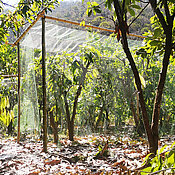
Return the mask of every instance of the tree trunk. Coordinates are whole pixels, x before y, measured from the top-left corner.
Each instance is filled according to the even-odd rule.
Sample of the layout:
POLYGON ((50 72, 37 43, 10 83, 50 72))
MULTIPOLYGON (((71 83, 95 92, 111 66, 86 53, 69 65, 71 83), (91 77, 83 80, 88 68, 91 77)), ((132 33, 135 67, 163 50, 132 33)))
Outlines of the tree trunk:
POLYGON ((68 131, 69 139, 70 141, 74 141, 74 121, 70 121, 68 124, 68 131))
POLYGON ((78 87, 74 100, 73 107, 72 117, 70 116, 69 105, 67 99, 67 93, 65 90, 64 94, 64 98, 66 110, 67 122, 68 126, 69 140, 73 141, 74 140, 73 135, 74 137, 74 122, 76 114, 76 112, 78 104, 78 99, 81 93, 82 87, 82 86, 84 82, 88 67, 89 67, 90 63, 89 60, 85 68, 83 68, 83 72, 82 75, 81 80, 78 87))
POLYGON ((168 31, 166 35, 166 39, 165 52, 163 62, 162 72, 160 73, 158 85, 155 98, 153 112, 152 119, 152 123, 151 127, 153 135, 153 137, 155 144, 154 149, 151 151, 156 152, 158 148, 158 138, 159 140, 158 133, 159 116, 160 112, 161 102, 163 91, 163 90, 165 83, 167 71, 169 63, 169 59, 171 54, 172 48, 172 28, 170 28, 169 33, 168 31))
MULTIPOLYGON (((69 132, 71 129, 71 125, 70 114, 69 105, 67 99, 67 93, 65 90, 63 93, 65 106, 66 112, 66 116, 67 124, 68 132, 71 133, 69 132)), ((70 137, 69 138, 70 140, 70 137)))
POLYGON ((106 128, 108 131, 110 123, 109 114, 108 108, 104 111, 106 111, 106 128))
POLYGON ((149 119, 147 113, 144 99, 143 94, 143 92, 141 86, 141 81, 139 76, 139 72, 138 71, 131 53, 128 45, 128 41, 127 39, 125 21, 124 21, 121 13, 121 9, 120 4, 118 0, 115 0, 114 3, 115 13, 116 11, 118 21, 122 36, 122 45, 125 53, 128 59, 134 75, 137 88, 137 90, 139 94, 139 101, 141 106, 143 121, 144 121, 144 125, 147 135, 150 149, 152 150, 154 147, 154 141, 150 125, 149 124, 149 119))
POLYGON ((152 119, 152 123, 151 127, 153 135, 153 139, 155 144, 154 148, 151 151, 155 153, 157 151, 158 147, 158 132, 159 116, 161 104, 162 96, 166 78, 169 62, 170 57, 172 50, 172 35, 173 23, 175 15, 175 12, 171 17, 168 6, 167 1, 163 1, 163 3, 165 11, 165 17, 158 7, 157 2, 156 0, 149 0, 150 3, 153 10, 157 16, 163 28, 164 32, 166 36, 165 47, 165 52, 163 60, 162 69, 162 70, 159 76, 159 80, 157 88, 156 93, 154 104, 152 119))
POLYGON ((100 106, 100 110, 97 121, 95 125, 95 131, 98 131, 98 127, 99 123, 102 118, 104 107, 104 106, 103 104, 101 108, 100 106))
POLYGON ((73 141, 74 139, 73 140, 74 132, 74 122, 77 108, 78 102, 78 98, 81 93, 82 87, 82 85, 78 85, 80 86, 78 87, 76 95, 74 100, 73 111, 71 119, 70 116, 69 106, 67 100, 67 92, 64 93, 64 98, 66 110, 67 122, 68 126, 69 140, 73 141))
POLYGON ((131 97, 130 107, 132 114, 134 118, 135 126, 137 127, 139 123, 135 110, 134 105, 134 103, 131 97))
POLYGON ((54 118, 53 111, 51 111, 50 114, 50 125, 51 125, 54 136, 54 143, 56 143, 57 145, 58 141, 58 127, 56 123, 54 118))
POLYGON ((152 119, 152 123, 151 128, 149 124, 149 119, 147 113, 145 105, 145 103, 141 86, 141 83, 138 71, 128 46, 128 42, 126 34, 127 30, 126 26, 126 22, 123 20, 123 16, 120 4, 118 0, 114 0, 114 6, 117 17, 119 24, 119 29, 121 30, 122 38, 122 45, 125 53, 129 61, 134 75, 137 88, 139 95, 139 100, 141 108, 143 120, 148 139, 150 149, 150 153, 151 152, 155 154, 158 148, 158 129, 159 117, 161 102, 163 91, 164 86, 169 62, 170 55, 172 50, 172 34, 173 22, 175 15, 174 13, 171 17, 170 14, 168 7, 167 1, 163 1, 165 9, 165 16, 167 17, 164 17, 157 4, 157 0, 151 0, 149 1, 160 22, 162 26, 166 36, 165 49, 165 54, 164 54, 162 71, 160 74, 158 85, 155 98, 153 112, 152 119))

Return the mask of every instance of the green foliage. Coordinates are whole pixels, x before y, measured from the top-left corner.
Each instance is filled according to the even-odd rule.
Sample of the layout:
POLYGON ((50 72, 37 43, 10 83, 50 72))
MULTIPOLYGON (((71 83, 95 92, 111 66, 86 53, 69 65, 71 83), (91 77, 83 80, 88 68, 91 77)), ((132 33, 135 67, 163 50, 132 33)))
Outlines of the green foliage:
MULTIPOLYGON (((25 25, 26 21, 30 23, 32 23, 32 21, 34 21, 40 11, 44 8, 46 8, 45 10, 47 14, 48 9, 49 11, 53 11, 51 10, 54 9, 54 6, 59 4, 59 1, 57 0, 45 0, 43 1, 39 0, 35 1, 33 0, 29 1, 21 0, 20 1, 14 12, 2 13, 0 16, 0 22, 1 20, 0 27, 0 43, 8 42, 7 41, 7 36, 9 36, 10 31, 12 31, 15 37, 17 35, 17 31, 24 25, 25 25)), ((0 6, 0 10, 2 11, 3 9, 1 5, 0 6)))
POLYGON ((174 173, 175 171, 174 172, 175 166, 175 146, 174 148, 175 143, 175 141, 171 146, 171 147, 167 149, 167 145, 163 146, 157 153, 157 154, 154 158, 150 159, 150 155, 149 155, 145 158, 145 162, 149 163, 150 165, 150 166, 146 168, 141 171, 141 174, 146 174, 150 173, 157 172, 156 174, 158 174, 162 172, 167 173, 165 172, 174 173))
POLYGON ((92 11, 95 16, 96 14, 97 13, 101 13, 101 10, 99 4, 96 2, 87 2, 88 7, 86 13, 88 16, 89 17, 90 15, 91 17, 92 11))
MULTIPOLYGON (((150 19, 152 26, 152 30, 150 30, 144 34, 146 36, 145 41, 148 44, 145 47, 147 51, 147 53, 149 53, 153 55, 155 53, 161 56, 164 54, 165 48, 166 36, 164 32, 163 28, 158 19, 156 15, 154 16, 150 19)), ((173 42, 175 39, 175 32, 173 32, 172 38, 173 42)), ((173 31, 175 30, 175 23, 174 21, 173 27, 173 31)), ((174 52, 172 51, 171 55, 174 55, 174 52)), ((170 12, 172 8, 171 7, 170 5, 170 12)))
MULTIPOLYGON (((140 10, 141 9, 140 5, 137 4, 137 1, 133 0, 132 1, 128 0, 123 1, 121 0, 119 1, 122 11, 123 15, 124 15, 128 12, 131 16, 135 16, 135 10, 138 9, 140 10)), ((113 5, 112 5, 114 0, 106 0, 105 4, 106 8, 110 9, 109 10, 114 12, 114 16, 116 19, 116 14, 113 8, 112 9, 113 5)))
POLYGON ((3 97, 1 93, 0 96, 0 123, 4 126, 6 127, 10 124, 11 120, 14 121, 14 114, 12 110, 9 110, 10 106, 9 99, 8 97, 3 97))

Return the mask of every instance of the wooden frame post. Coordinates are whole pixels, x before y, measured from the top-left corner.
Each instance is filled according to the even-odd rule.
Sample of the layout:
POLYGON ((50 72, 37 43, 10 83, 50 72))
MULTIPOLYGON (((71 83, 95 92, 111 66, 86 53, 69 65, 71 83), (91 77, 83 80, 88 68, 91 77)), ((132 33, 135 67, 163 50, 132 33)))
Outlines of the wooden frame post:
MULTIPOLYGON (((21 92, 20 91, 21 87, 20 89, 21 84, 20 80, 21 74, 21 69, 20 54, 20 45, 18 42, 17 46, 17 50, 18 64, 18 122, 17 137, 17 143, 21 142, 20 141, 20 121, 21 107, 20 109, 21 102, 20 104, 21 100, 20 102, 21 95, 20 94, 21 92)), ((17 32, 17 37, 19 37, 19 29, 17 32)))
POLYGON ((46 55, 45 42, 45 17, 43 14, 42 21, 42 77, 43 85, 42 83, 43 93, 43 151, 46 152, 47 152, 47 114, 46 99, 46 66, 45 59, 46 55))

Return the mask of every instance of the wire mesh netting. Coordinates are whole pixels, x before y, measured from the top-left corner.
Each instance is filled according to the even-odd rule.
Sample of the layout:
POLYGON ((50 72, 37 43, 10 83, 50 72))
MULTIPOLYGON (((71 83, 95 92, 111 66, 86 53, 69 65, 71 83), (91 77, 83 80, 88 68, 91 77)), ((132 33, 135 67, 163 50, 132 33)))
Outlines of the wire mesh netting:
POLYGON ((21 76, 22 74, 21 79, 21 131, 31 130, 33 131, 34 130, 39 131, 39 112, 38 108, 37 91, 35 77, 35 73, 33 61, 34 55, 34 50, 29 48, 23 47, 23 48, 21 51, 21 76))
MULTIPOLYGON (((34 129, 38 130, 40 125, 39 106, 38 105, 37 90, 35 76, 34 64, 35 54, 34 55, 35 49, 42 50, 42 29, 41 20, 32 27, 23 40, 20 44, 22 52, 21 65, 22 70, 21 101, 22 110, 21 111, 22 116, 21 122, 22 130, 34 129)), ((47 54, 51 53, 53 55, 60 55, 64 52, 69 53, 76 53, 80 49, 80 45, 92 45, 101 51, 107 50, 113 52, 119 52, 123 55, 122 47, 114 37, 106 36, 107 35, 93 34, 89 32, 73 29, 61 26, 58 24, 53 24, 46 20, 46 25, 45 32, 46 30, 45 38, 46 36, 46 41, 45 45, 47 54), (104 41, 108 39, 108 42, 104 41)), ((130 46, 134 48, 142 44, 142 41, 130 40, 129 42, 130 46)), ((104 60, 102 56, 101 61, 106 63, 106 60, 110 60, 112 58, 105 57, 104 60)), ((105 72, 105 67, 104 70, 105 72)))

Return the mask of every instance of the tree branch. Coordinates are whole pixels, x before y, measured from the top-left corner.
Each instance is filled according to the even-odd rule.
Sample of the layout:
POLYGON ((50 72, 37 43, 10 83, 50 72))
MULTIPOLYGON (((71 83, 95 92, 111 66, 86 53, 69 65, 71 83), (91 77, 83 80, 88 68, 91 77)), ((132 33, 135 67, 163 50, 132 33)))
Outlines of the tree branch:
POLYGON ((125 4, 125 0, 123 0, 122 9, 122 17, 124 14, 125 4))
MULTIPOLYGON (((118 1, 119 0, 114 0, 114 7, 116 3, 117 7, 118 5, 118 10, 117 11, 115 10, 117 14, 118 18, 119 16, 118 20, 121 19, 123 19, 121 6, 120 5, 118 1)), ((121 20, 121 22, 122 22, 122 21, 121 20)))
POLYGON ((167 1, 165 0, 163 0, 163 2, 165 10, 166 17, 168 24, 171 24, 171 18, 169 10, 167 3, 167 1))
POLYGON ((149 1, 145 6, 140 12, 133 20, 129 25, 128 27, 130 27, 137 19, 148 6, 149 5, 149 1))

